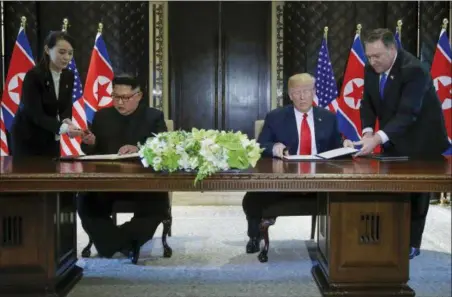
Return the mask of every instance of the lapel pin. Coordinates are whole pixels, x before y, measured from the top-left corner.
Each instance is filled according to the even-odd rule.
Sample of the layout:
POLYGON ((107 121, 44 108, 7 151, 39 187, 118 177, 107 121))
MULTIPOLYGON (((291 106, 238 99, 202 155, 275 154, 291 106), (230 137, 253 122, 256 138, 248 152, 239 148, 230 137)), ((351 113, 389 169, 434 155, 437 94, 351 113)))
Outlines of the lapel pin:
POLYGON ((46 81, 46 85, 49 86, 49 81, 46 81))
POLYGON ((321 122, 323 120, 321 118, 317 118, 319 119, 317 120, 321 122))
POLYGON ((392 75, 389 77, 392 79, 394 79, 394 76, 392 75))

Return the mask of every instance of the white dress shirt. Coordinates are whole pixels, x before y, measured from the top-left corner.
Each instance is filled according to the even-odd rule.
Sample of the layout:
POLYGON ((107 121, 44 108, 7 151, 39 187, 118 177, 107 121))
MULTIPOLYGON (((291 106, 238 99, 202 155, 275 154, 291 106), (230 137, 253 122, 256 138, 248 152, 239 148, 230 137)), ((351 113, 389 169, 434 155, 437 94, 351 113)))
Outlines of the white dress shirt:
MULTIPOLYGON (((313 109, 311 106, 311 108, 307 113, 307 121, 311 134, 311 155, 315 155, 317 154, 317 150, 315 138, 315 129, 314 122, 313 109)), ((300 135, 303 116, 304 113, 301 112, 294 108, 295 115, 296 119, 299 142, 299 145, 297 150, 297 154, 299 154, 301 143, 300 135)))
MULTIPOLYGON (((51 70, 52 77, 54 85, 56 98, 58 101, 59 97, 59 88, 60 84, 61 72, 58 72, 51 70)), ((64 134, 62 132, 66 133, 67 131, 67 124, 62 124, 62 126, 60 128, 60 134, 64 134)), ((55 135, 55 140, 58 141, 60 140, 60 135, 58 134, 55 135)), ((56 117, 58 121, 60 121, 59 114, 57 111, 57 115, 56 117)))
MULTIPOLYGON (((385 142, 389 141, 389 137, 387 135, 383 130, 380 130, 375 133, 378 133, 382 140, 382 144, 387 143, 385 142)), ((389 74, 397 58, 397 52, 391 66, 385 73, 386 75, 386 83, 387 83, 389 78, 389 74)), ((373 132, 373 130, 371 127, 367 127, 363 129, 362 133, 363 135, 368 132, 373 132)), ((379 76, 380 84, 381 82, 382 74, 380 74, 379 76)))

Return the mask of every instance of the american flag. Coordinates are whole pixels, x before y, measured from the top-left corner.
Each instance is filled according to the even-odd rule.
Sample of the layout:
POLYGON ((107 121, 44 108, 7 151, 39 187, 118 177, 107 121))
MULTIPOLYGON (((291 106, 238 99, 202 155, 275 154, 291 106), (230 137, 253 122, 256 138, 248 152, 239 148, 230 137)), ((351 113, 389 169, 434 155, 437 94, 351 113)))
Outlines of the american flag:
POLYGON ((332 103, 338 96, 338 91, 328 50, 326 37, 324 37, 322 41, 321 47, 318 58, 316 72, 316 94, 315 103, 320 107, 328 108, 330 111, 335 112, 335 109, 332 103))
MULTIPOLYGON (((73 57, 68 66, 68 69, 74 73, 74 83, 72 95, 72 100, 73 104, 72 111, 72 123, 77 126, 83 130, 87 130, 87 123, 85 110, 85 106, 80 76, 75 63, 74 59, 73 57)), ((81 137, 71 138, 66 134, 61 137, 60 146, 61 156, 73 156, 84 155, 84 154, 80 147, 81 143, 81 137)))
POLYGON ((3 118, 3 110, 1 107, 1 103, 0 105, 0 157, 3 156, 8 156, 9 154, 8 144, 7 141, 5 124, 3 118))

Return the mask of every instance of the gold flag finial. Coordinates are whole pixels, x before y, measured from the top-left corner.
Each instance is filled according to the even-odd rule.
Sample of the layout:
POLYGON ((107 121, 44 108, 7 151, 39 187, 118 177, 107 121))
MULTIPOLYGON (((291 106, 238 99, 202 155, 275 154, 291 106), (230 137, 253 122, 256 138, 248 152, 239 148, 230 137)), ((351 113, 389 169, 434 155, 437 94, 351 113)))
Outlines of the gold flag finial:
POLYGON ((63 21, 62 30, 63 32, 67 32, 67 30, 69 22, 67 18, 64 18, 63 21))
POLYGON ((442 28, 446 30, 447 30, 448 20, 449 19, 445 18, 444 17, 443 22, 442 28))
POLYGON ((26 24, 26 22, 27 18, 24 16, 22 16, 21 19, 21 27, 24 28, 25 28, 26 24))
POLYGON ((324 38, 327 39, 328 31, 329 30, 328 26, 325 26, 324 29, 324 38))
POLYGON ((101 23, 99 23, 98 26, 98 33, 102 33, 103 28, 103 24, 101 23))
POLYGON ((403 23, 402 20, 398 20, 397 23, 397 29, 399 33, 400 35, 401 33, 403 23))
POLYGON ((361 33, 362 26, 363 25, 359 24, 357 26, 356 34, 360 35, 361 33))

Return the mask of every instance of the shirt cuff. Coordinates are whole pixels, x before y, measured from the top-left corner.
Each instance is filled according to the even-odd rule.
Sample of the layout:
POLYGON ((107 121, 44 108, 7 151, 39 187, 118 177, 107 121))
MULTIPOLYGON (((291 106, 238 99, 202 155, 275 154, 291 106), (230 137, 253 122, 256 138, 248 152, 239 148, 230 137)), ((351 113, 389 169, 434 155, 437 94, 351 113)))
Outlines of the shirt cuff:
POLYGON ((60 127, 59 133, 60 135, 65 134, 69 131, 68 130, 69 125, 67 123, 63 123, 60 127))
POLYGON ((380 136, 382 140, 382 144, 387 143, 385 142, 389 141, 389 139, 386 133, 381 130, 380 130, 377 132, 379 136, 380 136))
POLYGON ((367 127, 362 130, 362 135, 363 135, 368 132, 373 133, 373 128, 367 127))

